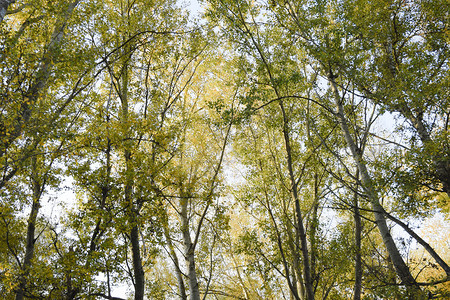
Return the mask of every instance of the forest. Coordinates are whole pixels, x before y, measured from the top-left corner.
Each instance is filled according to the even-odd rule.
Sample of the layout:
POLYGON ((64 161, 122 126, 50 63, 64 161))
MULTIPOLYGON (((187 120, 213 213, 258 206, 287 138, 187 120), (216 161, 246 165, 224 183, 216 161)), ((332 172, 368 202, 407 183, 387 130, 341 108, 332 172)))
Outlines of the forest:
POLYGON ((222 299, 273 300, 450 299, 450 2, 443 0, 205 0, 187 2, 171 0, 0 0, 0 299, 97 299, 116 300, 170 299, 193 300, 222 299))

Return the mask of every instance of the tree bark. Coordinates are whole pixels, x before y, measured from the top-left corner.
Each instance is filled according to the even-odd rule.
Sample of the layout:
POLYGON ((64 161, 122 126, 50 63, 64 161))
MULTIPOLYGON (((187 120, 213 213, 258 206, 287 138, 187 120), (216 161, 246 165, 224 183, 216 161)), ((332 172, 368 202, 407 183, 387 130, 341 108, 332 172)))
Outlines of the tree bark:
MULTIPOLYGON (((356 183, 356 190, 355 190, 353 203, 354 207, 354 217, 355 227, 354 231, 355 245, 355 276, 354 291, 353 300, 361 300, 362 284, 362 278, 363 272, 362 268, 361 245, 361 240, 362 226, 360 213, 359 209, 358 198, 358 187, 356 183)), ((359 171, 356 175, 357 181, 359 178, 359 171)))
POLYGON ((346 119, 344 110, 335 80, 334 75, 330 72, 328 77, 334 97, 337 112, 337 116, 347 145, 350 149, 353 158, 355 162, 361 178, 364 189, 372 206, 376 224, 382 237, 383 242, 388 252, 389 256, 400 279, 403 284, 409 287, 415 287, 420 290, 417 286, 415 280, 411 274, 409 269, 401 256, 388 228, 384 214, 384 210, 379 201, 378 196, 374 188, 372 181, 362 157, 361 151, 357 147, 351 135, 346 119))
POLYGON ((7 13, 7 12, 9 5, 16 2, 15 0, 0 0, 0 23, 2 22, 7 13))
MULTIPOLYGON (((429 131, 423 120, 423 113, 421 110, 414 112, 408 104, 404 103, 402 105, 395 107, 395 110, 401 114, 408 120, 409 120, 416 131, 423 145, 433 142, 429 131)), ((434 172, 433 176, 441 182, 443 186, 443 190, 450 198, 450 158, 444 156, 433 154, 432 159, 434 166, 430 169, 434 172)), ((385 49, 388 67, 390 71, 392 78, 397 78, 398 76, 397 68, 395 63, 392 39, 389 37, 387 45, 387 49, 385 49)), ((443 146, 444 150, 445 146, 443 146)))
POLYGON ((316 235, 319 222, 318 218, 319 198, 318 200, 319 188, 318 175, 316 171, 314 174, 314 188, 313 203, 313 207, 311 219, 310 232, 311 260, 311 279, 313 284, 316 279, 316 252, 317 242, 316 235))
POLYGON ((121 102, 121 123, 124 136, 124 156, 126 169, 125 173, 124 202, 128 219, 128 224, 130 227, 130 237, 132 257, 135 293, 134 298, 136 300, 144 300, 145 279, 140 250, 138 215, 139 215, 139 205, 134 203, 133 198, 134 174, 134 169, 132 161, 132 146, 130 138, 129 110, 128 95, 128 61, 132 54, 128 50, 129 45, 124 50, 124 56, 123 67, 121 77, 121 89, 119 95, 121 102))
MULTIPOLYGON (((285 274, 284 275, 288 283, 289 289, 291 293, 291 297, 297 300, 301 299, 300 298, 297 287, 296 280, 295 272, 291 275, 284 252, 283 245, 280 233, 269 201, 269 197, 266 193, 265 197, 266 201, 266 208, 268 212, 273 223, 277 238, 277 242, 278 248, 282 258, 282 262, 285 270, 285 274)), ((295 247, 292 247, 294 251, 292 251, 295 257, 298 257, 295 247)), ((288 232, 288 238, 290 235, 288 232)), ((301 274, 298 275, 301 276, 301 274)))
POLYGON ((283 102, 281 99, 279 102, 280 107, 283 117, 283 133, 285 144, 286 155, 290 181, 291 186, 290 187, 291 196, 295 204, 296 220, 298 230, 301 244, 300 249, 302 253, 303 263, 303 269, 304 281, 306 293, 306 300, 314 300, 314 293, 312 284, 311 275, 309 256, 307 242, 307 237, 303 222, 302 217, 300 206, 300 202, 298 194, 298 185, 295 178, 293 166, 292 161, 292 152, 290 142, 290 136, 289 132, 288 119, 284 107, 283 102))
POLYGON ((42 185, 40 181, 37 169, 37 158, 35 155, 32 159, 32 167, 33 169, 31 178, 32 184, 32 188, 33 192, 32 201, 33 201, 31 211, 28 220, 27 228, 26 247, 24 259, 21 270, 22 272, 20 276, 19 282, 19 288, 15 300, 23 300, 26 287, 27 283, 27 279, 34 255, 35 245, 35 229, 37 216, 39 212, 40 206, 40 202, 42 185))
MULTIPOLYGON (((292 254, 293 252, 292 263, 294 272, 293 279, 295 274, 295 281, 292 282, 295 284, 297 293, 300 300, 304 300, 305 294, 305 289, 303 280, 303 276, 300 264, 300 256, 298 253, 299 237, 298 230, 295 230, 295 240, 292 234, 292 223, 287 222, 286 229, 288 240, 288 245, 292 254)), ((291 293, 293 297, 295 297, 295 293, 291 293)), ((288 285, 289 283, 289 277, 288 279, 288 285)))
POLYGON ((171 239, 169 230, 167 222, 167 216, 165 216, 165 224, 163 225, 164 229, 164 233, 167 243, 168 248, 169 246, 170 255, 174 264, 175 268, 176 276, 178 284, 179 294, 179 296, 181 300, 186 300, 187 298, 186 290, 185 285, 183 278, 183 274, 181 270, 179 261, 177 256, 171 239))
MULTIPOLYGON (((131 229, 130 238, 132 249, 133 268, 134 272, 135 289, 135 293, 134 300, 143 300, 144 298, 145 279, 144 274, 140 252, 139 237, 139 228, 137 224, 134 224, 131 229)), ((132 219, 135 223, 137 221, 132 219)))
POLYGON ((450 268, 446 262, 438 255, 432 247, 417 234, 406 224, 401 221, 385 211, 384 212, 387 218, 391 220, 397 224, 401 227, 423 247, 435 260, 438 264, 442 267, 446 274, 448 279, 450 279, 450 268))
POLYGON ((188 297, 192 300, 200 300, 199 286, 196 274, 195 265, 195 251, 194 247, 189 230, 189 221, 188 208, 189 200, 183 190, 180 194, 181 195, 180 204, 181 230, 183 239, 184 249, 184 253, 188 275, 190 296, 188 297))

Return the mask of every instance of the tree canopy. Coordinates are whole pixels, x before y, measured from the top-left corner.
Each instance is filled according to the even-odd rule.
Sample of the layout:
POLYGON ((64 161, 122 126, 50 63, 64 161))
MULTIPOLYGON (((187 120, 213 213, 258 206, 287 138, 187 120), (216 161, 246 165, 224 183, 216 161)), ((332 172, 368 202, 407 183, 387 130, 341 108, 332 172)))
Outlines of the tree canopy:
POLYGON ((282 0, 202 0, 195 12, 179 0, 126 0, 18 1, 0 0, 0 298, 5 299, 199 299, 447 299, 450 295, 450 132, 450 50, 449 11, 448 1, 282 0))

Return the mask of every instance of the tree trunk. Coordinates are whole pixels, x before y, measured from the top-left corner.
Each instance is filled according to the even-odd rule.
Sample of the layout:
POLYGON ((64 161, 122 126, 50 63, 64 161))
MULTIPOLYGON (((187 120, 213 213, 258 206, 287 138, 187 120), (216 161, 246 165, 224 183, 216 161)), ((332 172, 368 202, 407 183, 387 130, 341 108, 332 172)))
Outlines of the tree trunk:
POLYGON ((0 23, 2 22, 7 13, 7 12, 9 5, 16 2, 15 0, 0 0, 0 23))
POLYGON ((307 237, 303 223, 301 211, 300 206, 300 201, 298 195, 298 185, 294 173, 292 162, 292 154, 290 142, 289 128, 288 123, 288 119, 284 108, 283 101, 279 101, 280 108, 282 112, 283 118, 283 133, 284 137, 286 154, 287 158, 287 163, 289 174, 290 182, 291 196, 295 204, 295 207, 297 227, 299 234, 301 246, 300 245, 303 259, 303 269, 304 281, 306 293, 306 300, 314 300, 314 293, 311 279, 311 275, 309 257, 307 243, 307 237))
MULTIPOLYGON (((423 120, 423 111, 415 112, 406 104, 403 104, 395 109, 401 114, 408 120, 410 121, 417 133, 423 145, 432 142, 432 137, 431 139, 430 133, 425 124, 423 120)), ((430 169, 434 170, 433 176, 441 182, 443 186, 443 190, 450 198, 450 160, 444 156, 444 160, 441 155, 433 155, 432 159, 434 166, 430 169)), ((398 74, 396 66, 394 57, 393 44, 391 38, 389 38, 387 45, 386 53, 387 63, 389 67, 391 74, 393 78, 397 78, 398 74)))
MULTIPOLYGON (((281 255, 282 261, 285 271, 284 277, 285 277, 288 283, 289 288, 292 297, 296 299, 300 299, 297 288, 295 272, 291 275, 284 252, 283 245, 280 233, 274 216, 270 204, 269 199, 269 195, 265 195, 267 210, 273 223, 277 238, 277 243, 279 251, 281 255)), ((294 260, 298 257, 297 252, 297 247, 292 247, 293 249, 292 253, 295 255, 294 260)), ((288 232, 288 238, 290 235, 288 232)), ((301 274, 297 275, 301 277, 301 274)), ((293 243, 288 243, 291 244, 293 243)))
POLYGON ((134 224, 131 230, 130 237, 132 248, 132 253, 133 265, 135 285, 135 293, 134 300, 144 300, 144 294, 145 280, 141 257, 140 255, 139 234, 139 229, 137 224, 134 224))
POLYGON ((319 198, 318 200, 319 188, 318 175, 315 171, 314 178, 314 184, 313 207, 312 215, 311 219, 310 232, 311 260, 311 279, 313 284, 316 279, 316 252, 317 242, 316 238, 317 230, 319 222, 318 218, 319 198))
POLYGON ((138 217, 139 213, 139 205, 134 203, 133 198, 134 174, 134 169, 132 161, 132 155, 131 150, 133 146, 130 139, 129 109, 128 96, 128 61, 131 56, 129 49, 129 44, 124 49, 124 59, 121 77, 121 88, 119 97, 121 101, 121 122, 124 138, 124 155, 126 170, 125 175, 124 198, 124 203, 128 219, 128 224, 130 227, 130 238, 132 254, 133 271, 134 275, 135 300, 144 300, 145 279, 140 250, 138 217))
POLYGON ((406 224, 401 221, 385 211, 386 212, 384 212, 387 218, 391 220, 397 224, 401 227, 423 247, 435 260, 443 269, 445 272, 448 278, 450 279, 450 268, 446 262, 440 257, 432 247, 417 234, 406 224))
POLYGON ((35 243, 35 229, 37 216, 40 208, 40 202, 42 185, 38 177, 37 170, 37 157, 33 155, 32 162, 32 167, 33 169, 31 178, 32 182, 33 197, 32 202, 33 200, 31 211, 28 220, 27 228, 26 247, 25 254, 20 277, 19 282, 19 288, 15 299, 20 300, 24 299, 24 295, 27 283, 27 279, 34 255, 35 243))
POLYGON ((169 247, 170 255, 174 264, 175 268, 176 276, 178 284, 179 294, 179 296, 181 300, 185 300, 187 299, 186 290, 183 278, 183 274, 180 267, 179 261, 177 256, 171 239, 169 230, 167 222, 167 216, 165 216, 165 224, 163 225, 165 238, 167 242, 167 246, 169 247))
POLYGON ((189 200, 183 191, 181 191, 181 195, 180 204, 181 208, 180 212, 181 222, 181 230, 183 239, 184 249, 184 253, 188 274, 190 297, 188 297, 192 300, 200 300, 200 296, 198 283, 196 274, 195 265, 195 251, 194 247, 189 230, 189 225, 188 206, 189 200))
MULTIPOLYGON (((354 231, 355 245, 355 276, 354 291, 353 300, 361 300, 362 284, 362 276, 363 272, 362 268, 361 247, 361 240, 362 226, 360 213, 359 209, 358 198, 358 187, 356 183, 356 190, 355 190, 353 203, 354 207, 354 217, 355 227, 354 231)), ((357 181, 359 178, 359 171, 356 175, 357 181)))
MULTIPOLYGON (((293 232, 292 223, 288 222, 286 224, 286 229, 288 239, 287 243, 291 252, 293 255, 292 259, 293 273, 292 278, 293 276, 293 283, 297 292, 298 297, 300 300, 304 300, 305 294, 305 290, 302 271, 300 264, 300 253, 298 253, 298 245, 300 244, 299 239, 299 234, 297 229, 295 228, 295 237, 293 236, 293 232)), ((283 210, 285 211, 288 209, 284 205, 283 210)), ((291 295, 294 297, 296 295, 291 295)), ((289 284, 289 277, 288 282, 289 284)))
POLYGON ((384 244, 389 254, 389 256, 402 283, 403 284, 409 287, 416 287, 416 289, 420 290, 417 286, 415 280, 411 274, 408 267, 401 256, 397 247, 391 235, 384 215, 384 211, 380 203, 364 161, 363 161, 361 152, 357 147, 352 137, 348 126, 340 96, 336 84, 334 75, 330 73, 328 77, 334 97, 337 112, 337 116, 347 144, 351 152, 362 180, 363 187, 371 204, 377 226, 380 232, 384 244))

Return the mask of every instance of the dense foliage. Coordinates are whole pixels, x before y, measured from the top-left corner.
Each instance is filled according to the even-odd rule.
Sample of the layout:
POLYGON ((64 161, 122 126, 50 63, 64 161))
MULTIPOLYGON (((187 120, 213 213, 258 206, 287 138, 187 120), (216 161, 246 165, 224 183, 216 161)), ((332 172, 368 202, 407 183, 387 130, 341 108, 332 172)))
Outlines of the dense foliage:
POLYGON ((122 0, 22 1, 0 0, 0 298, 5 299, 275 299, 447 299, 450 295, 450 137, 449 133, 450 113, 450 6, 446 0, 377 1, 353 0, 314 1, 310 0, 203 0, 193 12, 175 0, 122 0))

